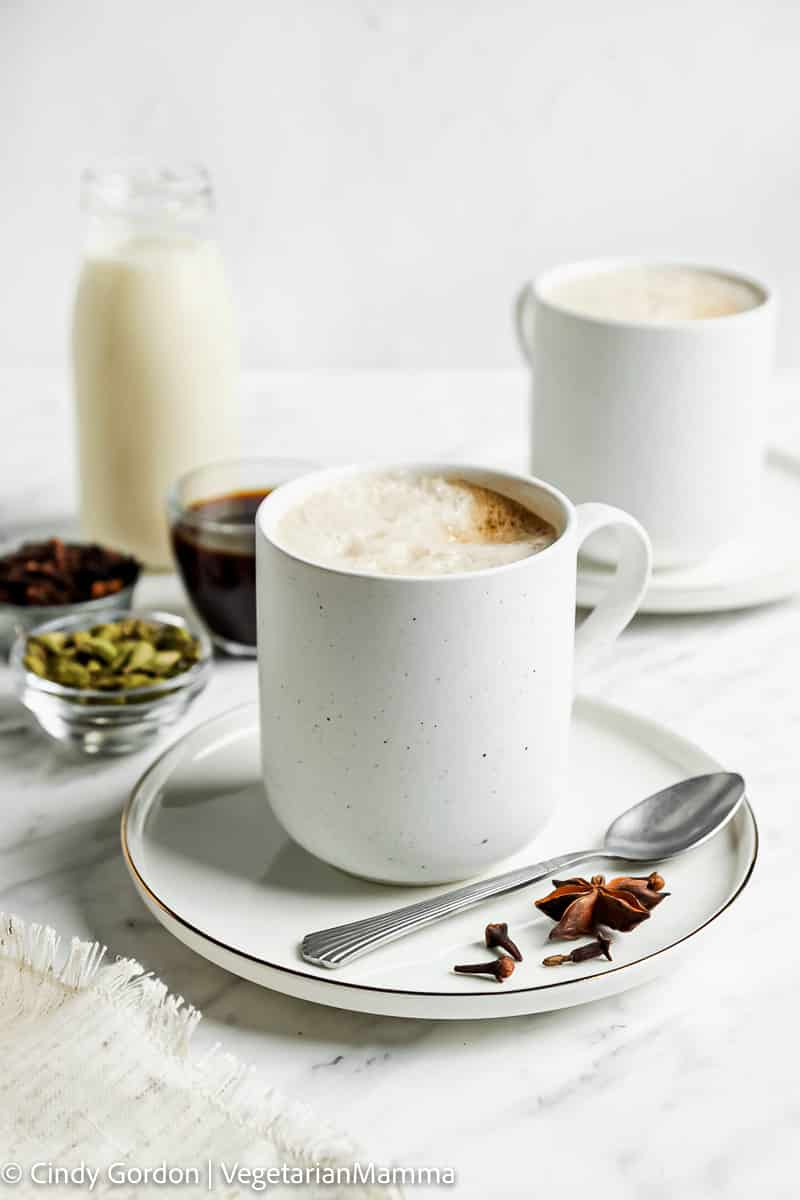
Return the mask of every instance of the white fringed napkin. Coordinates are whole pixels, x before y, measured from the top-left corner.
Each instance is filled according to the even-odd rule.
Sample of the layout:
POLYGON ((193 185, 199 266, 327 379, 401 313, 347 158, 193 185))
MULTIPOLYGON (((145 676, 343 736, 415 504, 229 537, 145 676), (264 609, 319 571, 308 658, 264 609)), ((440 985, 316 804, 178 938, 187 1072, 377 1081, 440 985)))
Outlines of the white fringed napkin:
POLYGON ((369 1166, 350 1142, 315 1121, 309 1112, 257 1087, 249 1070, 217 1049, 198 1059, 187 1054, 191 1037, 201 1017, 132 959, 103 964, 105 948, 73 938, 65 955, 55 930, 0 914, 0 1163, 19 1163, 23 1178, 13 1189, 0 1182, 0 1193, 19 1198, 88 1194, 125 1200, 143 1195, 179 1196, 187 1200, 209 1195, 209 1177, 215 1194, 231 1199, 256 1195, 388 1200, 401 1194, 394 1188, 369 1181, 363 1186, 330 1186, 331 1170, 369 1166), (43 1186, 28 1177, 33 1163, 74 1169, 83 1163, 99 1172, 96 1184, 43 1186), (229 1177, 242 1167, 283 1169, 310 1168, 310 1183, 297 1187, 297 1174, 254 1190, 250 1176, 229 1177), (203 1168, 202 1181, 195 1186, 190 1178, 144 1186, 136 1177, 136 1169, 161 1166, 203 1168), (133 1170, 131 1183, 115 1181, 133 1170))

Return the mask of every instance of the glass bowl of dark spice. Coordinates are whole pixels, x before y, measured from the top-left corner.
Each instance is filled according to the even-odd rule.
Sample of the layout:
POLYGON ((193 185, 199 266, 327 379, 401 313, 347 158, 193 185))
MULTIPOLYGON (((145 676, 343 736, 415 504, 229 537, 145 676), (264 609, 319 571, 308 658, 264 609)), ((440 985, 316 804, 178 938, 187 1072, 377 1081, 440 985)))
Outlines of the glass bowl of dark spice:
POLYGON ((102 621, 106 612, 112 609, 130 608, 142 565, 134 558, 94 543, 68 542, 55 537, 0 548, 0 648, 7 649, 17 634, 47 622, 68 616, 83 616, 87 624, 102 621))
POLYGON ((204 632, 171 613, 112 610, 99 622, 91 625, 83 614, 58 619, 19 634, 10 653, 15 692, 42 731, 57 742, 90 755, 121 754, 140 749, 154 736, 179 719, 206 685, 212 668, 213 650, 204 632))
POLYGON ((188 472, 177 481, 170 492, 167 503, 173 554, 191 605, 208 630, 214 645, 229 655, 250 657, 256 655, 256 581, 255 514, 260 504, 275 488, 316 468, 314 463, 280 458, 252 458, 213 463, 188 472))

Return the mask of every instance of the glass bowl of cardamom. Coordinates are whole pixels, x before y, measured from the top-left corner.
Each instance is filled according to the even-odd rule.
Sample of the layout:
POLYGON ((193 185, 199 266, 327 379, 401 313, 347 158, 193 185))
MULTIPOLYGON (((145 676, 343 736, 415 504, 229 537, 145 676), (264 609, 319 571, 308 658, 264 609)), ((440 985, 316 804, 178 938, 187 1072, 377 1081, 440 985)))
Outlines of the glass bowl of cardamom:
POLYGON ((158 611, 142 612, 121 609, 104 613, 101 623, 89 624, 85 614, 56 619, 20 633, 15 640, 10 659, 15 692, 39 728, 53 740, 88 755, 112 755, 134 752, 180 718, 206 685, 212 668, 213 650, 203 629, 176 615, 158 611))

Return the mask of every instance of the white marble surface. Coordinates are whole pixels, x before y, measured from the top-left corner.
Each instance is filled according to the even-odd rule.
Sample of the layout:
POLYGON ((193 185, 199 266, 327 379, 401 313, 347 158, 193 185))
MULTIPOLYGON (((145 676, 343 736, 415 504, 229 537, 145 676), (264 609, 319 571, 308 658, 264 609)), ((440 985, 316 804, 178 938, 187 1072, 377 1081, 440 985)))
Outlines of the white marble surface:
MULTIPOLYGON (((756 610, 717 616, 638 619, 622 638, 614 656, 591 675, 586 691, 641 710, 699 741, 747 777, 762 836, 761 860, 751 886, 679 974, 620 997, 560 1013, 487 1022, 441 1023, 372 1018, 303 1003, 256 988, 217 969, 176 943, 145 911, 126 875, 118 847, 118 817, 125 794, 157 749, 114 762, 67 762, 35 733, 18 731, 5 672, 0 676, 2 803, 0 830, 0 908, 109 944, 115 953, 135 956, 206 1013, 197 1043, 220 1042, 258 1068, 264 1079, 350 1129, 374 1154, 402 1164, 452 1164, 459 1173, 458 1196, 522 1198, 567 1191, 618 1200, 736 1200, 754 1193, 778 1200, 796 1196, 798 954, 792 908, 799 837, 795 801, 800 792, 798 599, 756 610)), ((364 457, 430 454, 520 465, 524 460, 526 378, 517 373, 274 375, 251 378, 246 389, 250 449, 336 461, 364 457)), ((57 373, 0 372, 5 419, 0 508, 4 532, 63 518, 72 508, 67 387, 57 373)), ((189 718, 192 722, 256 694, 253 664, 224 662, 189 718)), ((173 578, 148 579, 142 599, 181 603, 173 578)), ((778 409, 790 418, 800 378, 783 378, 778 409)))

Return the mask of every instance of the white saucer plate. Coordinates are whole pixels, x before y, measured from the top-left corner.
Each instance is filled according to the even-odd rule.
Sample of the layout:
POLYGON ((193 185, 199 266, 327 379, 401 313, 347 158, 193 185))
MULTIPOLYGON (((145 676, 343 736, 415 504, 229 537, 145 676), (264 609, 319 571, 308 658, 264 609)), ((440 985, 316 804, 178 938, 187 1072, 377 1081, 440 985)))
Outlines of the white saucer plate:
MULTIPOLYGON (((705 562, 690 567, 655 570, 639 612, 654 614, 685 614, 738 609, 778 601, 800 591, 800 544, 796 535, 800 522, 800 459, 786 450, 772 449, 768 454, 764 476, 761 507, 755 514, 742 513, 742 531, 731 543, 705 562)), ((607 589, 613 569, 584 557, 579 562, 577 601, 580 606, 594 606, 607 589)))
MULTIPOLYGON (((542 958, 570 945, 547 942, 552 923, 533 907, 533 900, 550 891, 549 881, 496 899, 387 946, 335 972, 315 967, 302 960, 298 947, 305 932, 368 916, 447 889, 385 886, 350 877, 312 857, 290 841, 270 813, 260 780, 257 709, 249 704, 221 715, 185 734, 153 764, 134 789, 122 817, 122 848, 133 882, 155 917, 184 944, 223 968, 263 986, 309 1001, 374 1014, 433 1019, 502 1017, 556 1009, 619 993, 668 971, 705 936, 715 919, 728 909, 748 882, 757 856, 757 829, 747 802, 711 841, 661 868, 671 894, 639 928, 615 937, 612 960, 544 968, 542 958), (507 922, 525 957, 507 982, 453 974, 452 964, 487 960, 481 934, 488 920, 507 922)), ((596 700, 578 699, 574 709, 570 790, 544 834, 502 869, 598 843, 609 820, 637 800, 684 776, 724 769, 701 748, 654 723, 596 700)), ((579 868, 581 874, 641 874, 642 870, 598 861, 579 868)))

